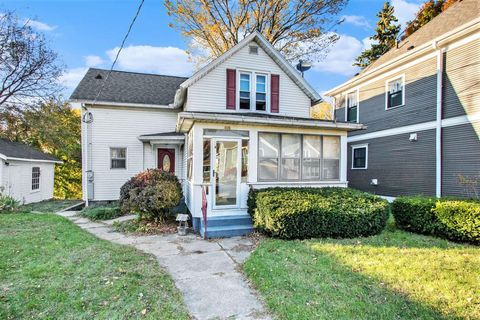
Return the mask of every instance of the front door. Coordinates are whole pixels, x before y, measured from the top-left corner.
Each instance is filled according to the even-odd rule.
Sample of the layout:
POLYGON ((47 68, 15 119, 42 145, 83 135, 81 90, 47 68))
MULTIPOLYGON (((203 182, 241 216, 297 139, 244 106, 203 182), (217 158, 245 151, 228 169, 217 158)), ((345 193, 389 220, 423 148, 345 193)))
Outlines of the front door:
POLYGON ((175 172, 175 150, 173 149, 160 149, 160 147, 157 151, 157 168, 163 171, 173 173, 175 172))
POLYGON ((215 139, 213 144, 214 150, 213 154, 214 156, 212 168, 213 168, 214 196, 214 208, 233 208, 238 207, 239 201, 240 179, 241 171, 240 173, 241 154, 240 149, 241 145, 239 140, 227 139, 215 139))

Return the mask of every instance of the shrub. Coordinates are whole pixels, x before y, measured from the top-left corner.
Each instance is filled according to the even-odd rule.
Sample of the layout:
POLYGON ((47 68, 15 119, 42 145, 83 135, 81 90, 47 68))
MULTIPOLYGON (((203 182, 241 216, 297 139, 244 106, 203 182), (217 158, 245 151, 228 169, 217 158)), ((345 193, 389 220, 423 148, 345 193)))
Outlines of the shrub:
POLYGON ((392 203, 392 212, 398 227, 404 230, 429 235, 433 235, 452 240, 475 243, 480 243, 480 202, 472 200, 438 199, 427 197, 415 196, 417 197, 399 197, 392 203))
POLYGON ((141 219, 150 220, 163 221, 169 215, 172 208, 179 204, 182 197, 182 191, 180 183, 174 174, 164 172, 157 169, 149 169, 138 174, 125 183, 120 190, 120 204, 123 212, 135 212, 139 214, 141 219))
POLYGON ((0 192, 0 213, 10 213, 14 212, 18 210, 20 205, 20 202, 16 200, 12 197, 7 195, 0 192))
POLYGON ((352 189, 342 188, 268 188, 270 189, 251 190, 249 194, 248 205, 255 227, 274 236, 287 239, 298 238, 326 237, 347 238, 373 235, 382 231, 385 227, 388 216, 388 202, 379 197, 352 189))
POLYGON ((83 209, 81 212, 81 215, 92 220, 108 220, 116 218, 122 216, 123 214, 119 207, 117 206, 99 206, 93 205, 83 209))

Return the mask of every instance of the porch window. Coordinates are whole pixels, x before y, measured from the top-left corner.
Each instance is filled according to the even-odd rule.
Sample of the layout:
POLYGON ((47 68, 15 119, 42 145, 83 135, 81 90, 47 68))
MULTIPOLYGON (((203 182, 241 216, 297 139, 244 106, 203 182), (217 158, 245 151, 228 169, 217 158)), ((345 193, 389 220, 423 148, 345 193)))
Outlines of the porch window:
POLYGON ((256 75, 256 110, 259 111, 266 111, 266 76, 264 75, 256 75))
POLYGON ((34 191, 39 190, 40 188, 40 167, 32 167, 32 179, 31 190, 34 191))
POLYGON ((250 74, 248 73, 240 73, 240 109, 247 110, 249 110, 251 101, 250 98, 250 91, 251 85, 250 74))
POLYGON ((338 180, 340 175, 340 138, 336 136, 304 135, 293 134, 259 133, 258 181, 295 181, 312 180, 316 181, 327 180, 338 180))
POLYGON ((358 122, 358 106, 357 91, 353 92, 352 92, 347 95, 347 119, 345 119, 349 122, 358 122))
POLYGON ((210 181, 210 174, 211 144, 211 139, 204 139, 203 144, 203 182, 205 183, 209 183, 210 181))
POLYGON ((187 137, 187 178, 190 182, 192 180, 193 174, 193 131, 190 131, 187 137))
POLYGON ((404 105, 404 78, 403 76, 401 77, 387 82, 387 96, 386 109, 397 107, 404 105))
POLYGON ((241 176, 241 182, 247 182, 248 178, 248 140, 242 140, 242 151, 241 155, 242 159, 241 176))
POLYGON ((126 169, 126 156, 127 152, 126 148, 110 148, 111 169, 126 169))
POLYGON ((278 180, 278 173, 280 149, 280 138, 279 134, 271 133, 263 133, 259 135, 259 152, 258 157, 259 161, 258 166, 258 179, 266 181, 273 180, 278 180))

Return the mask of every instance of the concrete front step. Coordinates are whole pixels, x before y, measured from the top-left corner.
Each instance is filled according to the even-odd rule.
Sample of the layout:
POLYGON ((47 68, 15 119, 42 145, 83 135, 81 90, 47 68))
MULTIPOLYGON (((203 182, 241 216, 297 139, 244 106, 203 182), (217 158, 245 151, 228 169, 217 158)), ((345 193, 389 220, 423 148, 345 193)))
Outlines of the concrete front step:
MULTIPOLYGON (((239 215, 235 216, 231 216, 213 217, 207 218, 207 238, 222 238, 238 236, 244 236, 249 234, 253 231, 253 227, 251 218, 247 215, 239 215)), ((200 226, 200 233, 203 238, 205 231, 205 227, 202 219, 200 226)))

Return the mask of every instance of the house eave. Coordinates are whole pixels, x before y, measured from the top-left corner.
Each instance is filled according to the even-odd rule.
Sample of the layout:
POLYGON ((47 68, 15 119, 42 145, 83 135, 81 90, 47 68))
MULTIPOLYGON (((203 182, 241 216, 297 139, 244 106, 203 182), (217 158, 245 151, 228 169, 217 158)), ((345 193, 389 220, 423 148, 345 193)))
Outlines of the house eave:
POLYGON ((127 107, 140 108, 161 109, 169 109, 171 110, 176 109, 172 104, 168 105, 135 103, 120 102, 104 101, 98 101, 79 99, 71 99, 68 101, 75 103, 79 103, 84 104, 90 106, 90 107, 94 105, 97 106, 104 106, 127 107))
POLYGON ((264 125, 278 127, 297 127, 313 129, 333 129, 351 131, 364 129, 367 127, 362 124, 354 123, 348 123, 297 118, 286 119, 280 118, 270 118, 228 114, 209 114, 194 112, 180 112, 178 116, 177 127, 177 132, 188 132, 195 122, 207 122, 214 123, 237 124, 264 125))
POLYGON ((5 161, 17 161, 32 162, 51 163, 59 164, 63 164, 63 161, 57 160, 36 159, 24 158, 12 157, 8 157, 2 154, 0 154, 0 159, 2 159, 5 161))

